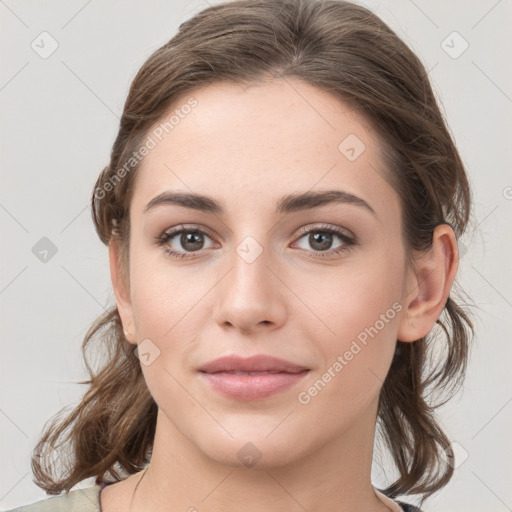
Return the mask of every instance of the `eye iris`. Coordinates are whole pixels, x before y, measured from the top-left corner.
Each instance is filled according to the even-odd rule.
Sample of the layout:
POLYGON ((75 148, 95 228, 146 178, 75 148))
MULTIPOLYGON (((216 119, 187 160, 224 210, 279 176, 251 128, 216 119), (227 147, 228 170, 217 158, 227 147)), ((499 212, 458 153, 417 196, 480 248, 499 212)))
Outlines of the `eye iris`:
POLYGON ((309 241, 312 247, 315 247, 316 242, 320 242, 320 246, 317 245, 316 248, 318 250, 328 249, 332 242, 332 234, 323 232, 317 232, 309 234, 309 241))
POLYGON ((204 246, 204 241, 200 233, 192 232, 182 233, 180 238, 180 242, 183 248, 187 250, 196 251, 194 250, 199 250, 204 246), (192 245, 187 245, 190 243, 192 245))

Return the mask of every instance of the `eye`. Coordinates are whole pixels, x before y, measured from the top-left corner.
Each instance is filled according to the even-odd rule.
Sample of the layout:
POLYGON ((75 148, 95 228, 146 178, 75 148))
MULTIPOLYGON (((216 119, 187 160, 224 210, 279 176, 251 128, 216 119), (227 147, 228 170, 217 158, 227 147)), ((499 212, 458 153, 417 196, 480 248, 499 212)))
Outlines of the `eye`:
POLYGON ((324 225, 311 228, 302 228, 299 232, 299 234, 303 235, 299 240, 305 239, 307 244, 314 249, 308 252, 318 253, 313 257, 321 258, 340 254, 350 249, 350 247, 356 244, 355 237, 349 235, 343 230, 335 226, 324 225), (341 239, 341 243, 336 249, 326 250, 331 248, 335 238, 341 239))
POLYGON ((167 245, 164 250, 165 254, 175 258, 182 258, 191 257, 190 253, 201 251, 204 247, 204 238, 210 238, 204 231, 194 228, 186 228, 183 224, 179 228, 175 228, 163 233, 156 239, 154 243, 159 246, 167 245), (182 252, 175 249, 180 246, 186 252, 182 252))

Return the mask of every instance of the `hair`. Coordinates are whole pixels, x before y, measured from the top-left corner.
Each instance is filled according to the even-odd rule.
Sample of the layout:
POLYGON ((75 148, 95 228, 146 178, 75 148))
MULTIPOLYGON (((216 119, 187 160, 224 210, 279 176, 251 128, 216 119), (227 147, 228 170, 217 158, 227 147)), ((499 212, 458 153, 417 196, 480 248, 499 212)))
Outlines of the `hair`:
MULTIPOLYGON (((387 170, 401 201, 403 238, 408 258, 414 250, 425 251, 431 247, 433 231, 438 224, 449 223, 458 239, 466 230, 471 217, 471 191, 465 169, 436 100, 425 68, 413 51, 380 18, 364 7, 340 0, 236 0, 208 7, 180 25, 177 34, 148 58, 134 78, 127 97, 108 165, 99 174, 91 198, 92 216, 97 235, 106 246, 113 239, 119 244, 123 278, 128 282, 129 250, 129 207, 140 162, 136 157, 152 128, 196 89, 220 82, 249 86, 279 78, 296 78, 327 92, 352 106, 375 129, 383 146, 387 170)), ((91 325, 82 343, 82 353, 91 379, 78 382, 90 386, 81 400, 64 419, 56 415, 36 446, 31 462, 36 484, 51 495, 66 491, 87 477, 95 477, 96 485, 110 477, 119 480, 144 468, 150 461, 158 409, 147 387, 134 348, 125 337, 117 306, 110 308, 91 325), (89 366, 87 350, 95 339, 106 359, 97 372, 89 366), (59 477, 49 455, 60 447, 59 458, 66 471, 59 477)), ((467 310, 468 303, 453 297, 456 281, 444 308, 429 335, 410 343, 397 340, 395 355, 379 396, 377 430, 390 452, 399 475, 382 493, 392 498, 401 495, 421 494, 421 503, 448 483, 453 474, 453 450, 435 415, 435 409, 450 399, 463 382, 474 328, 467 310), (446 390, 448 399, 436 403, 429 394, 446 390), (432 351, 436 341, 445 351, 432 351)))

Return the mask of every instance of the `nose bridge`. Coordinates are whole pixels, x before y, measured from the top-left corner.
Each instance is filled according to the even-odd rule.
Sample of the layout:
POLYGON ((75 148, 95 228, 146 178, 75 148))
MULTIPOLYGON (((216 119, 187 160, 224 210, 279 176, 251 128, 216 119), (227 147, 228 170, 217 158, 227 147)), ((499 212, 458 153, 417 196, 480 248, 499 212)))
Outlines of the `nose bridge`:
POLYGON ((268 267, 271 259, 271 248, 265 246, 270 243, 263 240, 261 235, 258 241, 252 234, 244 237, 240 243, 236 246, 231 259, 232 268, 230 280, 236 293, 242 296, 248 295, 255 301, 261 299, 261 295, 267 295, 266 289, 270 283, 269 280, 271 272, 268 267))
POLYGON ((251 235, 246 235, 235 247, 228 259, 230 270, 225 278, 217 296, 216 305, 216 320, 220 323, 228 322, 244 330, 250 330, 262 322, 279 322, 279 313, 283 307, 279 292, 276 288, 276 280, 271 269, 272 251, 270 247, 265 247, 269 242, 267 237, 260 235, 261 242, 251 235))

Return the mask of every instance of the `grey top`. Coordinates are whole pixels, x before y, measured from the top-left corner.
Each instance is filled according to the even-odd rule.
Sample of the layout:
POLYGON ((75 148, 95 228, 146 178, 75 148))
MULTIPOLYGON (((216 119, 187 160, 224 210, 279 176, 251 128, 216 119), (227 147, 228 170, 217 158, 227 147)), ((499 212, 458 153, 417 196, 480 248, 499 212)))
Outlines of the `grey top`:
POLYGON ((105 487, 105 482, 100 485, 96 485, 81 489, 76 489, 64 494, 54 496, 26 505, 7 511, 5 512, 101 512, 100 501, 99 497, 101 489, 105 487))

